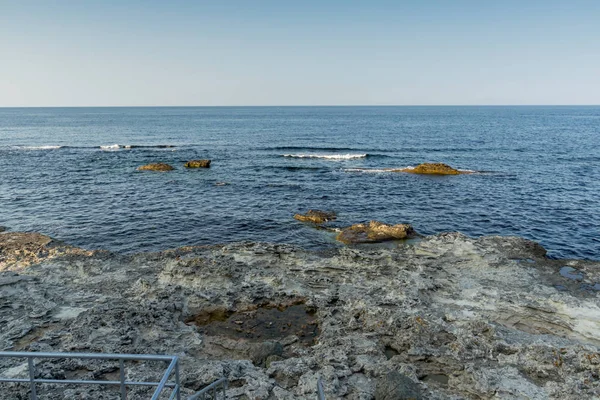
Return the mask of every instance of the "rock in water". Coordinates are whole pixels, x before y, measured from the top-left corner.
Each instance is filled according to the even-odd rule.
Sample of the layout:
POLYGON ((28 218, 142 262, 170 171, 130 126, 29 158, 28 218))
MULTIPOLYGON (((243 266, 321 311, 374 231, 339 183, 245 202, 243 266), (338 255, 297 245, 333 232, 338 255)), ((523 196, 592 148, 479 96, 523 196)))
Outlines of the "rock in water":
POLYGON ((303 214, 295 214, 294 217, 297 220, 305 222, 311 222, 316 224, 320 224, 329 221, 335 220, 337 215, 333 212, 324 211, 316 210, 309 210, 306 214, 302 215, 303 214))
POLYGON ((419 385, 404 375, 396 371, 392 371, 382 377, 377 381, 375 395, 375 400, 419 400, 423 399, 419 385))
POLYGON ((204 159, 200 160, 190 160, 183 165, 187 168, 209 168, 211 163, 211 160, 207 159, 204 159))
POLYGON ((344 229, 337 235, 336 239, 346 244, 367 243, 373 243, 385 241, 405 239, 415 232, 410 224, 405 224, 389 225, 376 221, 371 221, 367 224, 356 224, 344 229))
POLYGON ((463 172, 453 168, 446 164, 440 163, 423 163, 414 168, 406 168, 398 170, 393 170, 396 172, 404 172, 418 174, 445 175, 455 175, 469 173, 467 172, 463 172))
POLYGON ((138 167, 137 169, 141 171, 162 171, 160 172, 174 170, 174 169, 171 165, 164 163, 151 163, 153 164, 149 164, 142 166, 138 167))

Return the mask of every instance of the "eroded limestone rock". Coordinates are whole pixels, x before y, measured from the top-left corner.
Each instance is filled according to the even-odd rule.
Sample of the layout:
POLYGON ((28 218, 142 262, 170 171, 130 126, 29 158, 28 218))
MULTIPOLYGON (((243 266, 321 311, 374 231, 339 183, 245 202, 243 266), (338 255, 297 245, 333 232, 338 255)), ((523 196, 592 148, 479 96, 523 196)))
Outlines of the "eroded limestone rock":
POLYGON ((377 221, 371 221, 367 224, 356 224, 344 229, 337 235, 336 239, 346 244, 369 243, 374 243, 384 241, 406 239, 415 233, 411 225, 407 224, 388 225, 377 221))
POLYGON ((210 168, 211 160, 207 159, 202 159, 198 160, 190 160, 183 165, 187 168, 210 168))
MULTIPOLYGON (((457 233, 445 233, 389 248, 339 248, 320 253, 293 246, 261 243, 241 243, 216 246, 187 247, 163 252, 128 255, 68 250, 46 256, 43 251, 27 269, 14 268, 20 259, 4 259, 6 270, 0 273, 0 345, 4 350, 179 354, 184 398, 223 375, 230 379, 229 398, 276 399, 315 399, 318 378, 322 378, 327 399, 373 399, 400 374, 407 389, 426 399, 584 399, 600 397, 600 307, 598 291, 581 288, 600 281, 600 262, 546 259, 542 247, 525 239, 510 237, 470 238, 457 233), (252 313, 238 324, 232 313, 267 304, 299 305, 297 298, 313 310, 319 333, 311 343, 293 333, 275 338, 237 337, 197 325, 193 318, 204 315, 203 324, 226 321, 243 329, 252 328, 252 313), (574 280, 559 274, 566 265, 580 272, 583 280, 574 280)), ((38 375, 50 378, 113 379, 119 364, 109 360, 100 362, 44 360, 37 365, 38 375)), ((95 398, 106 396, 105 387, 44 387, 44 399, 95 398)), ((127 377, 131 380, 151 380, 159 378, 165 366, 154 363, 127 364, 127 377)), ((22 360, 0 359, 0 372, 27 379, 22 360)), ((28 399, 27 385, 0 384, 0 392, 16 399, 28 399)), ((151 388, 135 387, 128 390, 128 399, 150 398, 151 388)), ((17 243, 1 233, 0 248, 19 250, 17 243)), ((53 247, 43 236, 42 248, 53 247)))
POLYGON ((408 168, 393 170, 395 172, 402 172, 418 174, 444 175, 455 175, 469 173, 465 171, 460 171, 446 164, 442 163, 424 163, 412 168, 408 168))
POLYGON ((151 163, 153 164, 149 164, 136 168, 140 171, 156 171, 163 172, 175 170, 173 169, 175 168, 168 164, 164 163, 151 163))
POLYGON ((295 214, 294 217, 297 220, 305 222, 309 222, 317 224, 321 224, 325 222, 332 221, 336 219, 336 213, 330 211, 310 210, 305 214, 295 214))

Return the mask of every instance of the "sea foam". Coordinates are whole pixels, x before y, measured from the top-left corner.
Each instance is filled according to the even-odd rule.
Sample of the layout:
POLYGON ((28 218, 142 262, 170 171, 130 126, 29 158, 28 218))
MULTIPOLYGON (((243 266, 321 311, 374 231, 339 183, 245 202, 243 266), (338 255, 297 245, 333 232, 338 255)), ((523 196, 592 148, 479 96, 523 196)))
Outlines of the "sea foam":
POLYGON ((59 149, 63 147, 64 146, 56 145, 44 145, 42 146, 15 146, 15 148, 23 150, 50 150, 59 149))
POLYGON ((365 154, 283 154, 282 157, 301 158, 317 158, 322 159, 339 160, 354 159, 361 158, 365 158, 369 155, 365 154))
MULTIPOLYGON (((123 147, 118 144, 112 144, 114 145, 110 145, 100 146, 100 149, 105 150, 117 150, 123 147)), ((124 148, 128 148, 129 147, 123 146, 124 148)))

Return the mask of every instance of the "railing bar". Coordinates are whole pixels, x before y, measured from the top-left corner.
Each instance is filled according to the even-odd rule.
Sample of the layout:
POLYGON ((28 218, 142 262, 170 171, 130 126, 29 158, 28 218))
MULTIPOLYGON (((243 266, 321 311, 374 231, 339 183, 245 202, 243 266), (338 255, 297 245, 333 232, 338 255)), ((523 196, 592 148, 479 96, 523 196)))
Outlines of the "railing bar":
POLYGON ((181 396, 180 391, 181 393, 180 386, 180 378, 179 363, 177 363, 175 367, 176 389, 174 392, 176 394, 177 400, 181 400, 181 396))
POLYGON ((180 391, 179 385, 176 385, 173 391, 172 392, 171 397, 170 395, 169 400, 171 400, 175 399, 175 397, 179 395, 180 391))
POLYGON ((178 360, 178 359, 175 355, 164 374, 151 399, 152 400, 157 400, 166 384, 169 377, 172 372, 177 364, 178 360))
POLYGON ((317 382, 318 398, 318 400, 325 400, 325 396, 323 387, 322 380, 320 377, 317 382))
POLYGON ((177 356, 146 355, 148 354, 116 354, 94 353, 62 353, 40 352, 12 352, 0 352, 0 358, 5 358, 9 357, 18 358, 27 358, 31 357, 38 358, 68 358, 91 359, 110 359, 137 360, 160 361, 171 361, 177 356))
POLYGON ((214 388, 219 385, 226 389, 228 384, 228 380, 227 379, 223 377, 205 387, 201 390, 190 397, 189 396, 188 400, 193 400, 206 399, 205 394, 210 394, 210 390, 214 388))
MULTIPOLYGON (((44 379, 36 379, 35 381, 36 383, 65 384, 82 384, 91 385, 95 384, 102 385, 120 385, 121 381, 107 381, 85 380, 66 380, 44 379)), ((125 381, 125 386, 158 386, 161 382, 145 382, 129 381, 125 381)), ((176 383, 167 383, 163 386, 170 388, 175 387, 176 383)), ((27 379, 23 380, 18 380, 13 380, 3 382, 30 382, 27 379)))
POLYGON ((0 382, 8 382, 25 383, 30 382, 30 379, 22 378, 0 378, 0 382))
POLYGON ((35 367, 32 356, 27 358, 28 362, 28 366, 30 383, 30 387, 31 395, 30 393, 31 400, 37 400, 36 384, 35 379, 35 367))
POLYGON ((121 400, 126 400, 127 396, 125 382, 124 359, 120 359, 119 361, 120 373, 120 382, 121 400))

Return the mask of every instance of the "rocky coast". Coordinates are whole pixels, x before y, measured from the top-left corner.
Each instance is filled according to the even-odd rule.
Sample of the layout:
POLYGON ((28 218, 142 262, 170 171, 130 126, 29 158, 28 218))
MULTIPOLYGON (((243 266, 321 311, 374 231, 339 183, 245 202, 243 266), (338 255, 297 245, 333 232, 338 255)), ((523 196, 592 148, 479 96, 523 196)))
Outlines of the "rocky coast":
MULTIPOLYGON (((180 355, 183 390, 188 395, 224 375, 230 382, 228 397, 236 399, 315 399, 317 379, 322 378, 327 399, 591 399, 600 397, 600 263, 582 260, 557 260, 546 258, 544 249, 536 243, 516 237, 491 237, 471 238, 458 233, 446 233, 384 245, 362 245, 315 251, 282 244, 246 243, 182 248, 160 252, 126 255, 75 248, 40 234, 7 232, 0 234, 0 343, 3 350, 169 354, 180 355)), ((113 362, 47 361, 38 364, 38 375, 53 379, 113 379, 118 370, 113 362)), ((46 399, 118 399, 118 387, 43 387, 46 399)), ((156 380, 162 367, 148 362, 128 365, 127 379, 156 380)), ((26 361, 1 359, 0 376, 25 377, 26 361)), ((1 384, 1 399, 28 399, 27 387, 17 384, 1 384)), ((130 389, 129 399, 148 398, 145 388, 130 389)))

